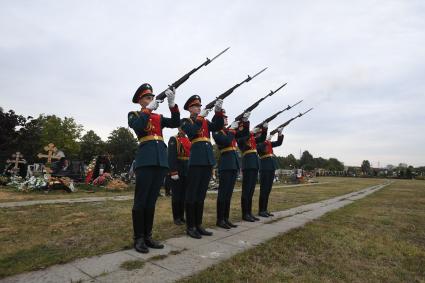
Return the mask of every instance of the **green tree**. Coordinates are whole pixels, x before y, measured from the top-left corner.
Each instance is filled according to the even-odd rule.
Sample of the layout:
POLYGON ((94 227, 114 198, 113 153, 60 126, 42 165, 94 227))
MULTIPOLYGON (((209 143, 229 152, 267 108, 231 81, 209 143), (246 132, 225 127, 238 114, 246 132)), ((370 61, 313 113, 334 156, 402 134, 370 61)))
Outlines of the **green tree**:
POLYGON ((317 157, 319 158, 314 158, 314 162, 315 168, 327 168, 328 164, 328 160, 325 159, 321 157, 317 157))
POLYGON ((33 119, 32 117, 28 117, 25 125, 19 129, 19 151, 23 153, 24 157, 28 162, 28 164, 32 164, 41 161, 37 157, 37 155, 44 146, 41 142, 41 136, 43 124, 41 119, 37 118, 38 119, 33 119))
POLYGON ((41 145, 44 146, 50 143, 54 143, 56 147, 64 152, 67 157, 71 158, 77 158, 80 150, 80 145, 78 140, 81 136, 81 133, 83 129, 83 126, 76 123, 74 119, 66 117, 63 119, 54 115, 50 115, 46 116, 40 115, 39 119, 41 120, 42 126, 42 130, 40 138, 41 145))
POLYGON ((87 162, 89 162, 93 157, 94 156, 104 153, 105 148, 105 144, 102 140, 93 130, 89 130, 86 134, 83 135, 80 141, 80 148, 79 157, 82 161, 87 162))
POLYGON ((344 164, 337 159, 335 158, 330 158, 327 163, 327 169, 331 171, 343 171, 344 169, 344 164))
POLYGON ((10 157, 10 155, 18 150, 19 140, 19 128, 25 125, 27 119, 21 115, 16 114, 12 109, 7 112, 3 112, 3 109, 1 109, 0 114, 0 167, 3 168, 5 164, 5 160, 10 157))
POLYGON ((296 158, 295 158, 293 154, 289 154, 286 158, 286 161, 288 165, 289 169, 293 169, 298 167, 298 162, 296 158))
POLYGON ((138 142, 130 130, 124 127, 119 127, 111 132, 106 143, 106 151, 112 155, 111 161, 114 166, 116 173, 120 172, 124 172, 131 164, 135 156, 136 151, 138 142))
POLYGON ((312 155, 307 151, 304 151, 302 155, 300 160, 300 164, 301 168, 305 169, 306 170, 312 170, 315 168, 314 163, 314 159, 312 155))
POLYGON ((369 175, 371 170, 370 162, 367 160, 363 160, 362 164, 361 165, 361 169, 363 173, 364 174, 369 175))

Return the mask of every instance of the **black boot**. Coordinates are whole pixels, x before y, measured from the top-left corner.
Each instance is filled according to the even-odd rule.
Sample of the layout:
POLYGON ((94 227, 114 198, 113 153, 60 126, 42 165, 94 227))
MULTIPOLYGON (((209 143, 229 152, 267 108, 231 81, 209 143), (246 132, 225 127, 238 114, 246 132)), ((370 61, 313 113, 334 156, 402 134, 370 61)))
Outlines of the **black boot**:
POLYGON ((264 197, 260 195, 259 200, 259 211, 258 215, 262 217, 269 217, 269 215, 267 213, 265 206, 265 201, 264 197))
POLYGON ((216 226, 226 229, 230 229, 231 227, 226 224, 224 216, 225 212, 225 203, 220 201, 217 201, 217 209, 216 207, 217 213, 217 219, 216 226))
POLYGON ((269 217, 270 216, 274 216, 274 214, 270 213, 268 210, 268 205, 269 197, 266 197, 265 202, 265 210, 269 217))
POLYGON ((249 215, 248 211, 247 202, 245 198, 241 198, 242 217, 242 219, 245 221, 252 222, 256 221, 249 215))
POLYGON ((194 214, 194 205, 189 203, 187 203, 185 204, 186 212, 186 226, 187 226, 186 230, 186 234, 191 237, 197 239, 201 239, 202 237, 198 232, 195 227, 194 214))
POLYGON ((247 202, 248 213, 254 221, 259 221, 259 218, 255 217, 252 213, 252 198, 251 200, 247 202))
POLYGON ((179 213, 179 218, 182 223, 186 223, 184 216, 185 212, 185 205, 184 201, 180 201, 179 203, 178 201, 179 213))
POLYGON ((175 201, 172 201, 172 211, 174 224, 178 225, 182 225, 185 224, 181 221, 180 216, 180 206, 179 208, 180 203, 175 201))
POLYGON ((144 239, 146 246, 156 249, 163 249, 164 245, 152 239, 152 230, 154 218, 155 209, 154 207, 152 208, 146 208, 145 211, 145 235, 144 239))
POLYGON ((208 231, 201 226, 202 224, 203 213, 204 203, 202 202, 199 202, 195 203, 195 223, 196 229, 200 235, 211 236, 213 235, 213 233, 208 231))
POLYGON ((231 222, 230 222, 229 218, 230 210, 230 206, 231 202, 230 201, 226 201, 225 204, 225 208, 224 219, 227 225, 232 228, 236 228, 238 226, 236 225, 231 222))
POLYGON ((137 252, 144 253, 148 253, 149 251, 144 241, 144 234, 143 236, 144 230, 144 217, 142 213, 142 211, 136 210, 132 210, 132 216, 134 235, 134 247, 137 252))

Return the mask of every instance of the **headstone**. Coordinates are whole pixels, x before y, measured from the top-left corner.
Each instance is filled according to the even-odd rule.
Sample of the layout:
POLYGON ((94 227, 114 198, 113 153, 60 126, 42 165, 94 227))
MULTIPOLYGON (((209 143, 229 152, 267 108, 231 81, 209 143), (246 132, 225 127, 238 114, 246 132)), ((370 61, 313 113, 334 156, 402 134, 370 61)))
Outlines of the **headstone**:
POLYGON ((12 155, 13 160, 8 159, 6 162, 6 163, 13 164, 15 165, 10 169, 12 174, 15 175, 19 172, 19 164, 26 164, 27 162, 24 158, 23 160, 23 156, 19 151, 12 155))
POLYGON ((58 159, 58 161, 61 157, 56 155, 57 149, 53 143, 49 143, 48 145, 44 147, 44 150, 47 151, 47 154, 44 154, 40 153, 36 156, 39 158, 46 158, 47 160, 46 166, 45 169, 47 173, 51 173, 51 171, 50 167, 52 159, 58 159))

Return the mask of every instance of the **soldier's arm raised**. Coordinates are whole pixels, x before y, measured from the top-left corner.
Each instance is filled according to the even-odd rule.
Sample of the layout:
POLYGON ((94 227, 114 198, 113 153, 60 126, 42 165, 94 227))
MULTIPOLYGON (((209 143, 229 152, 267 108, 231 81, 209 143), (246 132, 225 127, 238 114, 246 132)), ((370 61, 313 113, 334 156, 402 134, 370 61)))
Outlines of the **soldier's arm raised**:
POLYGON ((176 128, 180 126, 180 113, 177 104, 175 104, 175 106, 171 108, 170 107, 171 117, 172 118, 162 117, 161 123, 162 127, 172 128, 176 128))
POLYGON ((271 142, 272 147, 277 147, 282 145, 284 137, 284 135, 278 135, 278 137, 277 141, 271 142))
POLYGON ((221 112, 215 112, 215 114, 212 119, 212 120, 208 122, 208 127, 211 132, 219 131, 223 129, 224 125, 223 113, 221 112))

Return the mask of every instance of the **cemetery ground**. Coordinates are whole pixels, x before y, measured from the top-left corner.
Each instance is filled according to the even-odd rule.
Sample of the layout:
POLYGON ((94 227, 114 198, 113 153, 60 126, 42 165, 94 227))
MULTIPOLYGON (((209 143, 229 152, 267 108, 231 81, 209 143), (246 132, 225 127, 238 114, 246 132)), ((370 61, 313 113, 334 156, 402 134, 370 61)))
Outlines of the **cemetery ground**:
MULTIPOLYGON (((44 268, 54 264, 63 263, 79 258, 96 255, 131 248, 132 244, 132 233, 131 214, 132 200, 128 201, 110 201, 74 204, 54 204, 0 209, 0 240, 2 248, 0 252, 0 278, 27 271, 44 268)), ((382 183, 383 179, 337 178, 320 178, 319 182, 323 183, 310 186, 274 188, 271 195, 270 210, 274 211, 287 209, 309 203, 315 202, 362 189, 369 186, 382 183)), ((173 225, 170 206, 170 198, 163 197, 158 199, 154 227, 154 237, 162 240, 184 234, 185 227, 173 225)), ((208 194, 206 201, 206 208, 204 216, 204 222, 206 227, 215 227, 216 213, 215 205, 217 194, 208 194)), ((240 192, 235 192, 232 199, 232 205, 231 218, 235 221, 240 220, 240 192)), ((416 186, 425 185, 420 181, 413 181, 409 182, 397 181, 396 184, 406 186, 406 190, 416 190, 410 187, 410 183, 416 186)), ((258 186, 253 203, 253 211, 257 213, 258 197, 258 186)), ((412 217, 416 222, 415 206, 418 201, 424 201, 418 197, 412 205, 412 217)), ((319 231, 317 235, 310 236, 321 240, 323 231, 319 231)), ((410 205, 409 201, 404 201, 405 208, 408 213, 410 205)), ((389 217, 388 224, 380 223, 380 225, 391 225, 393 220, 389 217)), ((367 252, 363 256, 368 257, 367 252)), ((282 264, 277 262, 278 266, 282 264)))
POLYGON ((224 261, 182 281, 187 282, 344 282, 425 282, 425 181, 398 180, 387 187, 345 207, 329 213, 303 227, 292 230, 258 246, 224 261))
POLYGON ((19 192, 16 188, 9 186, 0 186, 0 202, 9 202, 24 201, 37 200, 60 199, 85 198, 90 197, 111 197, 121 195, 134 195, 134 184, 130 184, 128 189, 124 190, 109 190, 104 187, 94 186, 90 184, 78 184, 74 185, 78 188, 78 192, 68 193, 64 190, 38 191, 19 192))

